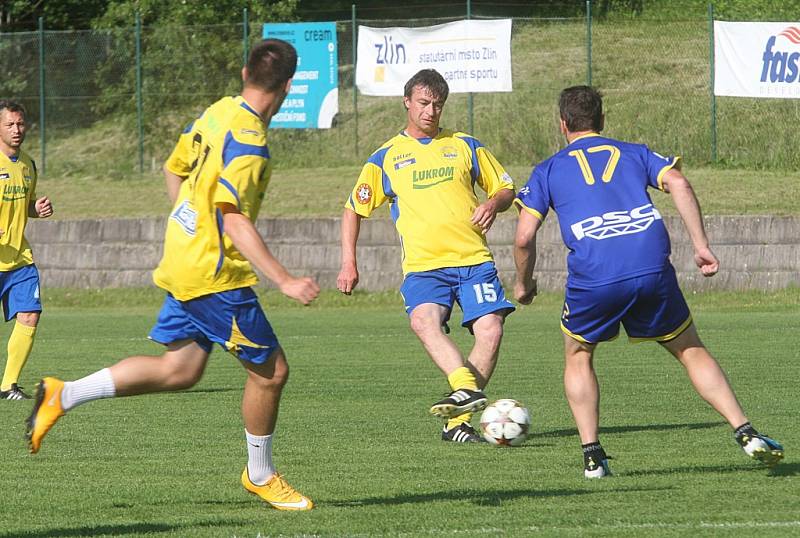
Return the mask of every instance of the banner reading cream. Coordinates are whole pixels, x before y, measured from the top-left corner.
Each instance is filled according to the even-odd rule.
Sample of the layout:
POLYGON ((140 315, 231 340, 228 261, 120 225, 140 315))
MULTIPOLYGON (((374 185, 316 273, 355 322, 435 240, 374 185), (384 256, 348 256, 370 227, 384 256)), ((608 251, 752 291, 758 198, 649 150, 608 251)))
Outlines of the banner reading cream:
POLYGON ((451 93, 482 92, 512 92, 511 50, 510 46, 511 30, 511 19, 495 20, 466 20, 428 27, 412 28, 373 28, 359 25, 356 76, 357 85, 362 94, 384 96, 402 96, 405 82, 421 69, 432 68, 440 72, 448 82, 451 93))

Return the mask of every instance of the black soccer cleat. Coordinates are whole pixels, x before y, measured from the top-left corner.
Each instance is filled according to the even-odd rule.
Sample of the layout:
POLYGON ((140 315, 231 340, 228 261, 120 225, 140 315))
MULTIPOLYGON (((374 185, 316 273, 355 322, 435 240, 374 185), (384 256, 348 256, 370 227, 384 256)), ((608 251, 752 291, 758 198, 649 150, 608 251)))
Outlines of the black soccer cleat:
POLYGON ((489 401, 481 390, 460 389, 450 393, 447 397, 436 403, 431 407, 429 412, 434 415, 443 418, 452 418, 470 412, 475 412, 484 409, 489 401))
POLYGON ((463 443, 480 443, 485 441, 475 430, 469 423, 463 423, 448 430, 445 425, 441 437, 443 441, 463 443))
POLYGON ((604 478, 612 475, 606 458, 600 459, 596 461, 590 456, 585 463, 584 474, 585 478, 604 478))
POLYGON ((28 400, 33 398, 24 392, 15 382, 8 391, 0 391, 0 400, 28 400))

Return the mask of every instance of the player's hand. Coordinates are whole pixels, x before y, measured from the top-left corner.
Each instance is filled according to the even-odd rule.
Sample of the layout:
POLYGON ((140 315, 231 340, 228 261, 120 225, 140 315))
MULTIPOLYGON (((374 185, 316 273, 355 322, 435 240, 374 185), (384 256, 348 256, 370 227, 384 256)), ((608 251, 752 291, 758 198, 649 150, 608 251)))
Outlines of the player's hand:
POLYGON ((528 283, 516 281, 514 288, 514 297, 517 302, 524 305, 528 305, 532 303, 538 292, 538 288, 536 279, 531 279, 528 283))
POLYGON ((45 218, 50 217, 53 213, 53 209, 52 204, 48 197, 44 196, 36 200, 34 206, 37 215, 41 218, 45 218))
POLYGON ((353 265, 343 265, 337 279, 337 289, 341 292, 349 296, 358 283, 359 279, 358 269, 353 265))
POLYGON ((311 277, 290 277, 280 285, 280 290, 283 294, 300 302, 305 305, 309 304, 319 295, 320 289, 317 283, 311 277))
POLYGON ((715 275, 719 269, 719 261, 709 247, 704 247, 696 250, 694 256, 695 262, 703 275, 704 276, 709 277, 715 275))
POLYGON ((495 200, 491 199, 479 205, 476 209, 475 209, 471 218, 471 222, 475 225, 481 228, 482 232, 486 234, 495 220, 497 212, 497 205, 495 200))

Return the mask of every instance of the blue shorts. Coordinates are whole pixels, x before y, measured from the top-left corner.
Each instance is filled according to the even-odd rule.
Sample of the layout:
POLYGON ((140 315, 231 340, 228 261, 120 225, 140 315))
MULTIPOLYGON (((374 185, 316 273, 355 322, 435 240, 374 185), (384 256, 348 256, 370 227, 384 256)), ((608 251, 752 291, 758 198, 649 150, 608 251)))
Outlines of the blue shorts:
POLYGON ((613 339, 618 336, 621 322, 631 341, 653 340, 663 342, 673 339, 682 333, 692 322, 691 314, 679 287, 674 269, 671 265, 661 272, 649 274, 594 288, 567 287, 561 323, 562 331, 577 340, 589 343, 596 343, 613 339))
POLYGON ((40 300, 39 274, 35 265, 31 264, 6 272, 0 272, 0 295, 4 313, 5 321, 9 321, 21 312, 41 312, 42 308, 40 300))
MULTIPOLYGON (((505 297, 503 287, 493 262, 486 262, 478 265, 437 269, 428 271, 407 273, 400 290, 404 299, 406 311, 409 315, 419 304, 430 303, 443 305, 451 311, 454 303, 458 301, 463 313, 462 326, 469 327, 476 320, 485 315, 503 310, 505 315, 516 309, 505 297)), ((449 320, 449 311, 444 321, 449 320)))
POLYGON ((159 343, 166 344, 191 338, 206 351, 210 353, 213 343, 217 343, 239 359, 257 364, 263 364, 279 346, 278 340, 261 307, 254 291, 248 287, 211 294, 187 301, 178 301, 171 294, 167 294, 156 323, 149 334, 149 338, 159 343))

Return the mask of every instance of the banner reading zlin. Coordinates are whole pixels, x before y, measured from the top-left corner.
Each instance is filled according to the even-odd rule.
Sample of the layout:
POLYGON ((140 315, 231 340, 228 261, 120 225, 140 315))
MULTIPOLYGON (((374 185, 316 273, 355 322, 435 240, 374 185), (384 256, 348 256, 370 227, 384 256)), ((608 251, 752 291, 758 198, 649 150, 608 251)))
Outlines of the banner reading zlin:
POLYGON ((766 98, 800 98, 800 22, 732 22, 714 21, 715 45, 715 73, 714 94, 721 96, 761 97, 766 98))
POLYGON ((511 92, 512 88, 510 39, 511 33, 511 19, 496 20, 465 20, 428 27, 412 28, 395 27, 387 28, 375 28, 359 26, 356 77, 357 88, 365 95, 401 96, 406 81, 421 69, 433 68, 440 72, 448 82, 451 93, 480 92, 511 92))

